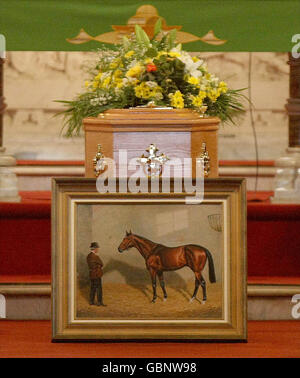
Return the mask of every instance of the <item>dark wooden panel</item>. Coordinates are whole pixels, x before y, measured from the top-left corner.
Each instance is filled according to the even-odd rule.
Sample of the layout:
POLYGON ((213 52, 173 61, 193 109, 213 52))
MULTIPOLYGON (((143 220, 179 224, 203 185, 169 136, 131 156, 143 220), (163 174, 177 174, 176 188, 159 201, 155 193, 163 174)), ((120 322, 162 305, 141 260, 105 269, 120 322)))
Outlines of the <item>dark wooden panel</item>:
POLYGON ((290 98, 288 99, 288 103, 286 107, 288 112, 289 118, 289 147, 300 147, 300 60, 293 57, 291 53, 289 53, 290 76, 290 98))

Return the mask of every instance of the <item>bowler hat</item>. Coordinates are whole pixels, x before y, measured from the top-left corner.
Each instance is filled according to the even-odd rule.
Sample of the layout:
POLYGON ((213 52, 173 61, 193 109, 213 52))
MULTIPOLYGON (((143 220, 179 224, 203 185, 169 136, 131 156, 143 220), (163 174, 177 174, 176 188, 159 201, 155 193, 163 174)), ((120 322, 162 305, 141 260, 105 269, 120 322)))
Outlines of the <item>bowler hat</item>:
POLYGON ((99 244, 96 242, 92 242, 90 246, 91 249, 99 248, 99 244))

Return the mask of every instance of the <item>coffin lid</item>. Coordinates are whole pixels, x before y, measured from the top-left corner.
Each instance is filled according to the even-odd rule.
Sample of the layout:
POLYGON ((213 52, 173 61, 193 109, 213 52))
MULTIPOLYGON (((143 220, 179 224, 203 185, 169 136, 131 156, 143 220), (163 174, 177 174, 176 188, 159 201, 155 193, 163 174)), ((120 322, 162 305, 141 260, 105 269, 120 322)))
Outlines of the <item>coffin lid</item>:
POLYGON ((159 108, 152 108, 136 107, 138 108, 122 109, 111 109, 102 113, 97 117, 89 117, 84 119, 83 122, 86 130, 88 125, 101 125, 108 124, 116 126, 118 125, 122 126, 129 125, 162 125, 166 126, 170 125, 180 125, 184 126, 195 125, 199 126, 204 125, 217 129, 220 122, 219 117, 206 117, 191 109, 181 109, 159 108))

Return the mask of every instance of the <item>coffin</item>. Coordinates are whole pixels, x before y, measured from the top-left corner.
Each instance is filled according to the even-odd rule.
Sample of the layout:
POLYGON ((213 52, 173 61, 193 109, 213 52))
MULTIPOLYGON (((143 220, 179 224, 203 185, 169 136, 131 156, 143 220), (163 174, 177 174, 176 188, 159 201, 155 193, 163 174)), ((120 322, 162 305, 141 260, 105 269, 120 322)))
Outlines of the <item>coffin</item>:
MULTIPOLYGON (((97 152, 97 145, 101 144, 104 156, 115 159, 118 169, 119 153, 120 149, 127 150, 128 159, 140 157, 143 154, 150 144, 155 144, 159 148, 159 152, 167 155, 170 160, 177 159, 192 158, 192 165, 190 168, 190 174, 195 178, 196 172, 196 158, 200 157, 204 142, 208 153, 210 169, 208 177, 218 177, 218 164, 217 137, 218 127, 220 120, 216 117, 203 118, 196 112, 189 109, 143 108, 133 108, 131 109, 113 109, 105 112, 96 117, 85 118, 83 122, 85 134, 85 173, 86 177, 95 177, 93 160, 97 152)), ((176 168, 171 171, 171 175, 177 176, 176 168)))

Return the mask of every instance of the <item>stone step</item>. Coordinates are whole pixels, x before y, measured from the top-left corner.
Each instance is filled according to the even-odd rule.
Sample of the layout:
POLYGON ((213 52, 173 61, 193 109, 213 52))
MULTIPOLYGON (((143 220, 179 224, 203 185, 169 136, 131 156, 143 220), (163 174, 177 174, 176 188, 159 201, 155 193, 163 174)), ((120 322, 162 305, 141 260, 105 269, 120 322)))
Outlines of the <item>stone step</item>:
MULTIPOLYGON (((2 298, 2 302, 0 299, 0 306, 4 301, 6 305, 6 319, 17 320, 47 320, 51 319, 51 285, 46 283, 40 284, 32 284, 0 284, 0 291, 2 298)), ((300 294, 300 285, 288 285, 248 284, 248 320, 289 320, 293 319, 292 308, 296 304, 292 302, 293 295, 300 294)))

